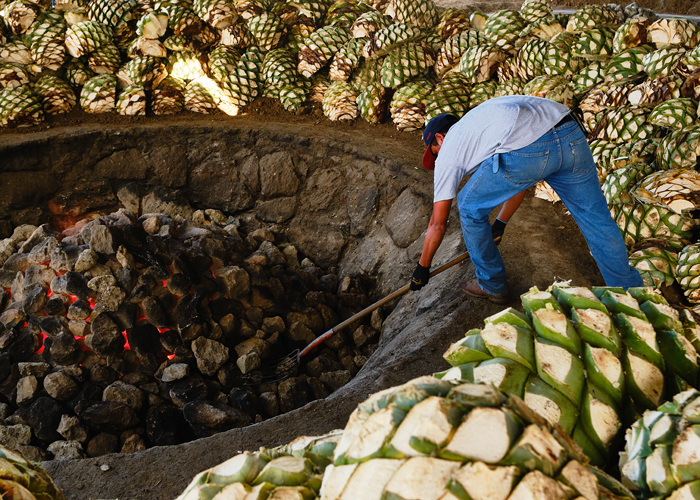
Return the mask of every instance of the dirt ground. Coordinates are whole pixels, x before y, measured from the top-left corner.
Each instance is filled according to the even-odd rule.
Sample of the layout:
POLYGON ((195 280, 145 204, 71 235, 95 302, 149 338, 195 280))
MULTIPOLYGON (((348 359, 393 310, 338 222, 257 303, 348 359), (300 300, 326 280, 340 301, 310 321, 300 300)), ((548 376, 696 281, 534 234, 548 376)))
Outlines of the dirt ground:
MULTIPOLYGON (((449 271, 425 293, 405 296, 387 321, 380 349, 352 382, 326 400, 314 402, 299 410, 256 425, 175 447, 157 448, 128 456, 113 455, 96 459, 46 463, 48 469, 68 498, 84 500, 98 498, 173 499, 196 473, 242 451, 282 444, 301 434, 316 434, 343 427, 351 410, 372 392, 446 367, 441 358, 442 352, 469 328, 480 326, 484 317, 495 313, 503 307, 466 298, 455 286, 465 273, 474 272, 470 264, 457 271, 449 271)), ((509 272, 513 306, 519 306, 518 296, 534 284, 544 288, 557 277, 573 279, 574 283, 584 286, 603 283, 579 230, 561 204, 554 205, 528 196, 523 206, 514 218, 501 248, 509 272)), ((218 112, 211 115, 182 114, 168 117, 122 117, 115 115, 89 115, 76 111, 64 117, 51 118, 41 127, 17 130, 0 130, 0 142, 25 134, 52 133, 65 129, 146 123, 156 126, 181 122, 200 123, 213 122, 242 124, 277 121, 285 127, 312 126, 319 133, 329 132, 363 144, 377 155, 392 155, 405 161, 405 169, 419 168, 423 147, 419 132, 398 132, 391 124, 371 125, 362 120, 347 122, 329 122, 316 107, 305 114, 290 114, 274 101, 259 98, 241 116, 230 117, 218 112)), ((700 16, 700 3, 696 0, 638 0, 638 4, 660 12, 700 16)), ((522 2, 517 1, 439 0, 438 6, 473 7, 489 12, 501 8, 518 8, 522 2)), ((562 8, 575 8, 592 3, 608 3, 604 0, 570 0, 558 2, 562 8)), ((453 230, 443 246, 460 249, 460 240, 458 232, 453 230)))

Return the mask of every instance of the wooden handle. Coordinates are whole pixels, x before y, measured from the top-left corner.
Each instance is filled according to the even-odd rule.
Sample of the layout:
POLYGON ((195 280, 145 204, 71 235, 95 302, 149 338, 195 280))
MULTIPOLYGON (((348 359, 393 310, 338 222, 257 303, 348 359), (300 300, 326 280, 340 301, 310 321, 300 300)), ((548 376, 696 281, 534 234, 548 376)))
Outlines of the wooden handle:
MULTIPOLYGON (((394 299, 401 296, 410 290, 410 284, 408 284, 371 305, 347 319, 317 338, 299 353, 299 357, 303 356, 315 347, 322 343, 335 333, 341 330, 361 318, 394 299)), ((451 261, 439 267, 430 273, 430 278, 467 259, 469 255, 467 251, 451 261)))

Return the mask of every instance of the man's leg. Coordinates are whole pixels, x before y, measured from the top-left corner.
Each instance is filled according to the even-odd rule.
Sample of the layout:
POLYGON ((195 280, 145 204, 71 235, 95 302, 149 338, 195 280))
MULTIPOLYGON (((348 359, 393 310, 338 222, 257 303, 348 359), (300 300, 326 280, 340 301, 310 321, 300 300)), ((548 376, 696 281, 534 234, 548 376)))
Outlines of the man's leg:
POLYGON ((515 152, 494 156, 484 161, 458 195, 458 203, 463 237, 472 261, 476 268, 477 281, 482 290, 491 295, 500 296, 507 294, 507 284, 504 263, 492 238, 489 215, 495 207, 535 184, 544 174, 557 168, 560 162, 560 154, 557 148, 552 148, 552 134, 549 133, 532 145, 515 152))
POLYGON ((578 225, 584 236, 607 285, 627 288, 633 286, 643 286, 643 280, 637 271, 629 265, 627 249, 619 229, 609 212, 606 201, 600 187, 594 162, 588 144, 579 128, 577 133, 566 136, 562 142, 563 161, 561 169, 545 179, 558 194, 578 225))

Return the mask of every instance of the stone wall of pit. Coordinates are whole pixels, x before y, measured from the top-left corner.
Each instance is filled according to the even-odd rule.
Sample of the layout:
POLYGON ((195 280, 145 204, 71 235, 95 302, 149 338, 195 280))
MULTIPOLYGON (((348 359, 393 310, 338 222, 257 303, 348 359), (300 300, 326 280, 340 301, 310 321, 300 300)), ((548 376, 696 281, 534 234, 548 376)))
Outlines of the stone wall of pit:
POLYGON ((138 215, 152 212, 191 218, 197 208, 216 208, 240 220, 245 231, 267 226, 285 233, 289 241, 321 267, 333 266, 342 260, 345 274, 364 274, 383 278, 380 294, 396 286, 420 250, 420 237, 429 220, 432 184, 427 173, 407 167, 401 159, 369 152, 362 145, 346 143, 349 137, 318 136, 311 131, 306 137, 263 124, 255 129, 214 126, 188 126, 75 129, 58 133, 46 132, 3 139, 0 146, 0 238, 8 237, 17 225, 49 223, 62 230, 83 218, 110 212, 121 205, 138 215), (392 264, 384 266, 387 256, 392 264))

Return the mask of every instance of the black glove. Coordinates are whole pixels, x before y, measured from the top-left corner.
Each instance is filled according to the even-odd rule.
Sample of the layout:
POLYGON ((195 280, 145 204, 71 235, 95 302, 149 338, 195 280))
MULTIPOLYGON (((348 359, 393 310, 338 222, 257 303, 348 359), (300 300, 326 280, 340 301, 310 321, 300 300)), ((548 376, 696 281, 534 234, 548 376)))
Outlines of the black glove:
POLYGON ((422 266, 418 263, 416 268, 412 276, 410 283, 410 290, 414 291, 419 290, 428 283, 430 276, 430 268, 422 266))
POLYGON ((497 218, 494 222, 492 226, 492 237, 497 246, 500 243, 504 233, 507 223, 504 222, 497 218))

